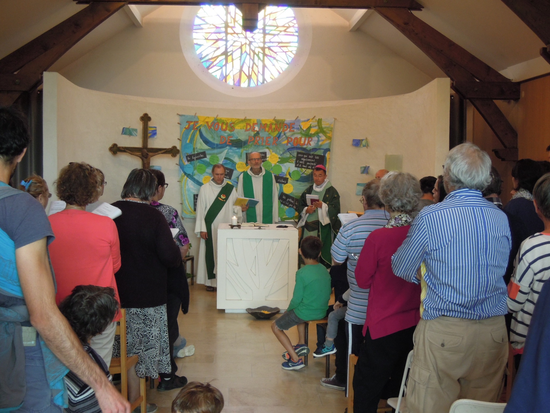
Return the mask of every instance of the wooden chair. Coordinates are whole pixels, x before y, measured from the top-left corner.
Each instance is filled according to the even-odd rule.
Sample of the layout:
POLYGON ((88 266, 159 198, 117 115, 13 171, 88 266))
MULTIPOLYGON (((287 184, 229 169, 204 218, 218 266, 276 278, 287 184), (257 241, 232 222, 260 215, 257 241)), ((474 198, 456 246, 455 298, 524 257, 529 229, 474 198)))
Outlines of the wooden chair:
MULTIPOLYGON (((115 334, 120 336, 120 358, 112 358, 109 369, 111 374, 121 374, 121 393, 128 401, 128 370, 137 364, 138 360, 138 355, 128 357, 127 352, 126 327, 126 314, 125 309, 121 309, 121 318, 117 325, 115 334)), ((141 412, 147 412, 146 391, 146 382, 145 378, 140 378, 140 396, 131 405, 131 411, 141 405, 141 412)))
MULTIPOLYGON (((326 323, 327 319, 325 318, 323 319, 310 321, 305 323, 305 344, 309 349, 309 323, 314 323, 315 325, 318 323, 326 323)), ((325 374, 326 378, 330 378, 330 355, 326 356, 325 357, 325 374)), ((308 363, 308 354, 302 357, 304 357, 304 363, 307 367, 308 363)))
POLYGON ((194 270, 194 256, 192 255, 188 255, 183 259, 183 263, 186 271, 186 276, 187 274, 187 264, 189 261, 191 265, 190 269, 191 279, 191 285, 194 285, 194 277, 195 279, 194 270))

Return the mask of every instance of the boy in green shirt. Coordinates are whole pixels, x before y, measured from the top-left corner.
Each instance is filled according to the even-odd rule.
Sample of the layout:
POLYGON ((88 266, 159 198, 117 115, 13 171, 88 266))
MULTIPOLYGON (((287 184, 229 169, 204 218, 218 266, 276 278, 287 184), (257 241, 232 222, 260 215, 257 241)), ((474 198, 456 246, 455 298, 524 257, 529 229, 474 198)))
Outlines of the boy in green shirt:
POLYGON ((305 344, 305 322, 325 318, 331 293, 331 278, 326 268, 317 261, 322 249, 322 242, 318 237, 308 236, 302 240, 299 252, 306 264, 296 272, 296 282, 292 299, 286 312, 272 324, 272 331, 283 346, 286 351, 283 355, 286 361, 281 365, 284 370, 298 370, 305 366, 300 357, 309 354, 310 350, 305 344), (294 326, 298 327, 299 343, 294 347, 284 331, 294 326))

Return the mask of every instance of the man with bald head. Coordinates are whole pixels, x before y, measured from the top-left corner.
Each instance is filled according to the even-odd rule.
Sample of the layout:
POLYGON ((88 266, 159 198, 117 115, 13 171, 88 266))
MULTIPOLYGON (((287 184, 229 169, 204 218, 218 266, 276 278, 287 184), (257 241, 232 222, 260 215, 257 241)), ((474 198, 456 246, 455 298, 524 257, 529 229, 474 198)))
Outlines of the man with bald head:
POLYGON ((377 171, 375 175, 375 179, 379 179, 379 180, 383 178, 389 171, 386 169, 381 169, 377 171))
POLYGON ((220 223, 230 223, 233 212, 233 206, 237 198, 237 194, 233 185, 225 179, 225 168, 222 164, 217 164, 212 167, 212 179, 201 187, 198 195, 196 211, 196 221, 195 232, 201 239, 197 272, 197 283, 206 285, 208 291, 214 291, 216 284, 215 274, 216 272, 217 248, 217 237, 218 227, 220 223))
POLYGON ((247 205, 242 208, 245 215, 246 222, 256 222, 266 224, 270 224, 278 222, 278 186, 272 173, 266 170, 262 165, 262 155, 258 152, 251 152, 248 156, 249 169, 240 175, 238 181, 237 193, 241 197, 252 198, 256 199, 260 202, 252 208, 247 205))

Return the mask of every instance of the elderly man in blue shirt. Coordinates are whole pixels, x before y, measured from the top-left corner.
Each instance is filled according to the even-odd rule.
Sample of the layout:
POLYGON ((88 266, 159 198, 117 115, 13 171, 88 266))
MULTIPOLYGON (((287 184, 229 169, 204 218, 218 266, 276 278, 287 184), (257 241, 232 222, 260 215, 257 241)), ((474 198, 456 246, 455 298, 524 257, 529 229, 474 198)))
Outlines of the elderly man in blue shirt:
POLYGON ((448 194, 443 202, 424 208, 414 221, 405 241, 392 258, 392 268, 396 275, 410 282, 422 284, 421 319, 414 334, 414 356, 410 374, 407 398, 407 405, 412 413, 435 413, 448 412, 452 403, 461 397, 485 401, 496 401, 499 395, 508 352, 508 343, 505 322, 507 292, 503 278, 511 246, 511 237, 507 217, 500 209, 482 197, 482 191, 490 182, 491 160, 485 152, 473 144, 466 143, 453 148, 448 154, 444 168, 444 183, 448 194))

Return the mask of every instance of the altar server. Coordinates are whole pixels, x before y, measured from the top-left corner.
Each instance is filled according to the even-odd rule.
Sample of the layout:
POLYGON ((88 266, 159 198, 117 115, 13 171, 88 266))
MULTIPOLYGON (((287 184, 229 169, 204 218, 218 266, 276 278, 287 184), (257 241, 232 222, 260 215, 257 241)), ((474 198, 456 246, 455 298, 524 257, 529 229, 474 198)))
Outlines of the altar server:
POLYGON ((248 157, 248 163, 251 167, 239 176, 237 192, 240 197, 255 198, 260 202, 254 207, 250 207, 247 205, 242 208, 246 218, 246 222, 256 222, 266 224, 272 224, 278 222, 278 186, 272 173, 266 170, 262 165, 262 155, 258 152, 252 152, 248 157))
POLYGON ((197 281, 200 284, 205 284, 208 291, 214 291, 216 284, 215 276, 216 270, 215 264, 217 253, 217 231, 220 223, 230 223, 233 212, 233 206, 238 196, 233 185, 225 179, 225 167, 220 164, 212 166, 212 179, 201 187, 198 197, 196 211, 196 223, 195 232, 201 239, 199 254, 197 281))

